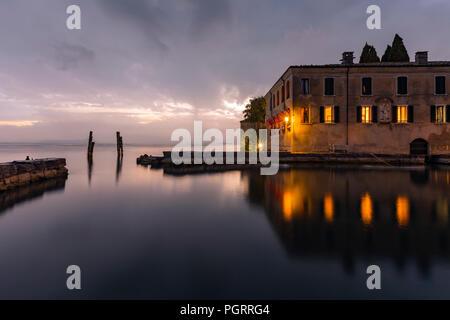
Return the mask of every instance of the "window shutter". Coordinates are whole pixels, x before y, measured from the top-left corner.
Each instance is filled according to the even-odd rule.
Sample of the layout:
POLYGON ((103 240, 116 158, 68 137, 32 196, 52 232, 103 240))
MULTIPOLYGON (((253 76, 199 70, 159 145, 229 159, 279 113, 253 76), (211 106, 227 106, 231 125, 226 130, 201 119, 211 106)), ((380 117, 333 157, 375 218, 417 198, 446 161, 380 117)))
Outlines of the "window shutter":
POLYGON ((450 105, 447 105, 446 108, 446 122, 449 123, 450 123, 450 105))
POLYGON ((407 122, 409 123, 413 123, 414 121, 414 107, 412 105, 408 105, 407 118, 407 122))
MULTIPOLYGON (((430 122, 435 123, 436 121, 436 107, 435 105, 431 105, 430 110, 430 122)), ((448 110, 448 107, 447 108, 448 110)))
POLYGON ((334 121, 335 123, 339 123, 340 121, 340 110, 339 106, 335 106, 334 109, 334 121))
POLYGON ((320 123, 324 123, 324 106, 320 106, 320 123))
POLYGON ((378 110, 377 106, 372 106, 372 122, 375 123, 379 120, 377 118, 378 114, 378 110))
POLYGON ((361 106, 357 106, 356 113, 356 119, 357 123, 361 123, 362 121, 362 110, 361 106))
POLYGON ((397 123, 397 106, 392 106, 392 123, 397 123))

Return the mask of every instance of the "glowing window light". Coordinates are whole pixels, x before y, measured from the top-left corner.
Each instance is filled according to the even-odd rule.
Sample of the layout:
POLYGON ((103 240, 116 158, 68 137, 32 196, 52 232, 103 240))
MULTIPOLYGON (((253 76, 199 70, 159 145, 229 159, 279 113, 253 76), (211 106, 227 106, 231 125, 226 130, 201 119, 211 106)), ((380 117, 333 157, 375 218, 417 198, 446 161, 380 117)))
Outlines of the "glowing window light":
POLYGON ((334 121, 334 116, 333 107, 331 106, 326 106, 324 109, 325 124, 326 123, 333 123, 334 121))
POLYGON ((397 122, 400 123, 407 123, 407 106, 398 106, 397 109, 397 122))
POLYGON ((372 119, 371 118, 371 107, 369 106, 364 106, 362 107, 361 108, 361 119, 362 123, 371 123, 372 119))

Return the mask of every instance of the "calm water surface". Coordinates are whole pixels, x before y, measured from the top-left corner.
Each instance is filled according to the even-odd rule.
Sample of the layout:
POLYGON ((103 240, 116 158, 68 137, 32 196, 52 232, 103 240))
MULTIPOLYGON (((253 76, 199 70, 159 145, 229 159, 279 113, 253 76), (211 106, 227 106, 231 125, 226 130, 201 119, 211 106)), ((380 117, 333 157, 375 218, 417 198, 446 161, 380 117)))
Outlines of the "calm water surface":
POLYGON ((88 166, 84 146, 22 146, 0 145, 0 161, 53 156, 66 157, 70 174, 67 179, 52 180, 0 194, 0 298, 141 298, 164 299, 226 298, 283 299, 320 298, 450 298, 450 244, 449 240, 450 168, 411 169, 379 168, 284 168, 275 176, 263 177, 256 171, 234 171, 214 174, 174 175, 136 165, 136 157, 142 153, 157 154, 164 148, 142 147, 127 147, 122 165, 116 163, 115 146, 96 146, 92 168, 88 166), (66 289, 66 267, 73 263, 82 268, 82 291, 73 292, 66 289), (372 264, 380 265, 382 272, 382 290, 375 292, 366 289, 366 267, 372 264))

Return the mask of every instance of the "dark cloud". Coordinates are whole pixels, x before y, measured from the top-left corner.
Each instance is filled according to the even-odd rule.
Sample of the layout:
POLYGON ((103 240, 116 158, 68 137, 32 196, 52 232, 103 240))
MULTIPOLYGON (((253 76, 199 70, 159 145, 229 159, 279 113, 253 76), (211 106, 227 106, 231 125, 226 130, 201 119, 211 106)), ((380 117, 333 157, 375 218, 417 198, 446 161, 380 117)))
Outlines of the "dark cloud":
POLYGON ((55 55, 55 59, 54 61, 57 68, 63 70, 73 69, 77 67, 83 63, 92 63, 95 57, 94 51, 80 45, 74 45, 62 42, 54 45, 55 55))
POLYGON ((171 130, 178 127, 191 127, 193 119, 204 119, 205 126, 234 127, 239 125, 239 107, 249 97, 264 94, 289 65, 304 64, 337 63, 343 51, 354 51, 358 57, 365 42, 374 45, 380 56, 396 32, 402 36, 412 58, 415 51, 428 50, 432 60, 450 60, 450 45, 445 41, 450 25, 450 2, 446 0, 377 0, 382 12, 382 30, 371 31, 366 28, 366 8, 374 2, 366 0, 93 0, 1 0, 0 5, 0 102, 0 132, 2 137, 14 136, 15 140, 46 139, 77 139, 86 136, 84 130, 90 128, 98 132, 97 139, 107 141, 115 130, 121 130, 130 142, 160 143, 170 138, 171 130), (82 30, 68 31, 65 24, 67 5, 79 3, 82 13, 82 30), (14 126, 14 121, 21 121, 22 127, 14 126), (1 121, 9 121, 4 126, 1 121))
POLYGON ((228 0, 217 0, 213 1, 207 0, 189 0, 192 6, 192 12, 191 31, 194 38, 198 40, 207 36, 211 36, 215 33, 219 33, 229 31, 232 26, 232 3, 228 0))
POLYGON ((126 0, 97 0, 102 8, 113 16, 117 24, 130 24, 135 26, 142 33, 161 50, 166 51, 168 50, 168 46, 164 42, 162 38, 168 31, 169 23, 167 15, 161 7, 155 2, 148 0, 138 0, 134 1, 126 0))

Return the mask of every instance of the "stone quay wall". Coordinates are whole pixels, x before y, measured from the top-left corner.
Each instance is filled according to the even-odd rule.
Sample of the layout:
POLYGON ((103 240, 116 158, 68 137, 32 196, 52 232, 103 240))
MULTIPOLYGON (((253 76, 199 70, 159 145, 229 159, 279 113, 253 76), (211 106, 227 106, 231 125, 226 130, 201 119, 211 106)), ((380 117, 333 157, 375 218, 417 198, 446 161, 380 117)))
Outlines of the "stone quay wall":
POLYGON ((66 159, 62 158, 46 158, 42 159, 9 162, 5 163, 0 163, 0 192, 35 182, 68 175, 68 170, 66 167, 66 159))

